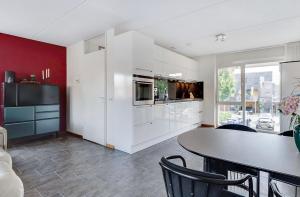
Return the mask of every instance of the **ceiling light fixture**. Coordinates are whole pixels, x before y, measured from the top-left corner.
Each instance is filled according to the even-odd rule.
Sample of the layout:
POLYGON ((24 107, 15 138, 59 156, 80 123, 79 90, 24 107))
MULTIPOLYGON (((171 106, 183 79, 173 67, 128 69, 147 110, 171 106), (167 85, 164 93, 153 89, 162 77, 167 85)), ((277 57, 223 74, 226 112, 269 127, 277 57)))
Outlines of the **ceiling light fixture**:
POLYGON ((226 35, 223 33, 219 33, 221 34, 218 34, 214 37, 216 37, 216 41, 224 42, 226 38, 226 35))

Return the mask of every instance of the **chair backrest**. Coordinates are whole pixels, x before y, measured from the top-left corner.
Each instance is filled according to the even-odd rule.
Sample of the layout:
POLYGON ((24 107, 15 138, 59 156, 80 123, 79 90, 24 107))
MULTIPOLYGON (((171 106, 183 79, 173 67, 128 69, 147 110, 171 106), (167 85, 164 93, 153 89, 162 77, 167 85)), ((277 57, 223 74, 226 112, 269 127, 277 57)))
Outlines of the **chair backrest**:
POLYGON ((285 131, 278 134, 278 135, 290 137, 293 137, 293 130, 287 130, 289 131, 285 131))
POLYGON ((273 196, 278 197, 284 197, 283 194, 281 194, 279 190, 275 181, 273 180, 269 183, 270 185, 270 187, 272 191, 273 195, 273 196))
POLYGON ((227 125, 223 125, 216 128, 219 129, 226 129, 237 130, 251 132, 257 132, 256 130, 244 125, 234 124, 225 124, 227 125))
MULTIPOLYGON (((162 157, 160 164, 161 165, 167 193, 169 197, 184 197, 188 196, 207 197, 217 197, 221 196, 222 191, 224 187, 223 185, 214 184, 214 181, 225 180, 225 176, 209 173, 197 171, 180 166, 170 162, 166 158, 162 157)), ((185 167, 185 161, 184 164, 185 167)))

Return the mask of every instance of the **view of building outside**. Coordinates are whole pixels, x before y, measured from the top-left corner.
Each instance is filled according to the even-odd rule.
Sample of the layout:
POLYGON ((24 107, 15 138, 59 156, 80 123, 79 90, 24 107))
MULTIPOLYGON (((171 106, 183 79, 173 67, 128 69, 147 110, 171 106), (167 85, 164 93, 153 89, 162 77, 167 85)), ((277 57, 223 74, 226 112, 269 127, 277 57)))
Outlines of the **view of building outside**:
POLYGON ((245 66, 245 89, 241 90, 241 69, 238 67, 232 67, 219 69, 218 74, 218 92, 219 102, 223 103, 218 106, 218 125, 229 124, 244 124, 259 131, 272 132, 279 132, 280 130, 279 114, 277 108, 280 98, 280 69, 279 64, 275 63, 270 64, 248 65, 245 66), (242 109, 242 103, 236 105, 232 105, 232 102, 241 102, 241 91, 246 91, 245 92, 245 109, 242 109), (243 110, 245 110, 245 123, 243 120, 243 110), (230 104, 223 104, 227 102, 230 104))
POLYGON ((263 131, 280 132, 280 116, 277 107, 280 100, 280 69, 279 64, 275 63, 272 65, 247 65, 245 69, 245 88, 246 114, 246 119, 250 119, 248 127, 249 126, 257 130, 263 131))

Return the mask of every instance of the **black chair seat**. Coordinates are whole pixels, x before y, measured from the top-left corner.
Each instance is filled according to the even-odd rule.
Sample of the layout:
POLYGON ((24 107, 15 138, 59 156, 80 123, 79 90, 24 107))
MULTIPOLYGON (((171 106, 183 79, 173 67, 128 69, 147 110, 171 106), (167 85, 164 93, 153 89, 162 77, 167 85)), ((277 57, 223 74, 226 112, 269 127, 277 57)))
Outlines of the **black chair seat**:
POLYGON ((253 132, 257 132, 256 130, 244 125, 234 124, 225 124, 227 125, 222 125, 216 128, 219 129, 226 129, 237 130, 242 131, 253 132))
POLYGON ((278 134, 278 135, 290 137, 293 137, 293 132, 294 134, 293 130, 287 130, 289 131, 284 131, 278 134))

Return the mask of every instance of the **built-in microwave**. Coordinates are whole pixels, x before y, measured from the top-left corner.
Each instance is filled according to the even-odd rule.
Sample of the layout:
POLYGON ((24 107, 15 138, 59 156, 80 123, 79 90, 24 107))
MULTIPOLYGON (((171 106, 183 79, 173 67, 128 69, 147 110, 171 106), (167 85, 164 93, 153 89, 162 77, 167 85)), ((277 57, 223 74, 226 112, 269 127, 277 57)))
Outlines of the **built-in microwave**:
POLYGON ((133 75, 133 105, 150 105, 154 104, 154 79, 153 77, 137 75, 133 75))

